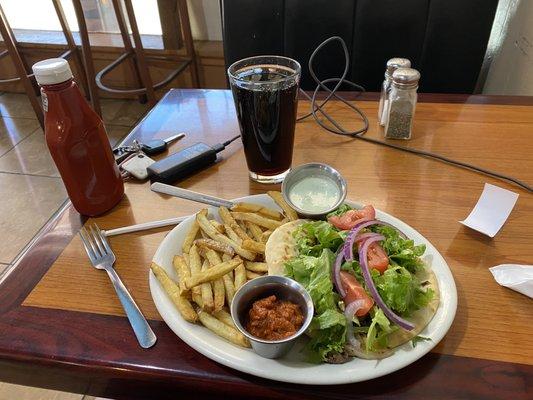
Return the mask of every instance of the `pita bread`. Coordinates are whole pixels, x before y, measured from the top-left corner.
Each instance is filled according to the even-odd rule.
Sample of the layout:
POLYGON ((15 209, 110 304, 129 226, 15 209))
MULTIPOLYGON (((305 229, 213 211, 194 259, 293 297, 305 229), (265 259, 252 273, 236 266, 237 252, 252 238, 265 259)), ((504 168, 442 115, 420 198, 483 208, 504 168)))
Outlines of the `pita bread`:
POLYGON ((283 276, 285 274, 285 270, 284 266, 285 262, 297 256, 296 243, 293 233, 299 225, 310 221, 303 219, 300 219, 286 223, 275 229, 267 241, 265 248, 265 257, 268 268, 268 275, 279 275, 283 276))

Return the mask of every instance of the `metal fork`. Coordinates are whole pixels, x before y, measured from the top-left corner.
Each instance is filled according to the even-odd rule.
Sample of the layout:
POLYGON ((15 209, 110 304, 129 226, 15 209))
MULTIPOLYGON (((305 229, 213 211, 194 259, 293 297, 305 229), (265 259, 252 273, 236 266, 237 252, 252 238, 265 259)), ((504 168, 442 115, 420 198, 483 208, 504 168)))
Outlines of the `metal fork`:
POLYGON ((116 258, 108 242, 96 224, 87 228, 83 227, 80 232, 80 236, 90 260, 93 266, 98 269, 102 269, 106 271, 113 285, 141 347, 148 348, 154 345, 157 339, 140 310, 113 267, 116 258))

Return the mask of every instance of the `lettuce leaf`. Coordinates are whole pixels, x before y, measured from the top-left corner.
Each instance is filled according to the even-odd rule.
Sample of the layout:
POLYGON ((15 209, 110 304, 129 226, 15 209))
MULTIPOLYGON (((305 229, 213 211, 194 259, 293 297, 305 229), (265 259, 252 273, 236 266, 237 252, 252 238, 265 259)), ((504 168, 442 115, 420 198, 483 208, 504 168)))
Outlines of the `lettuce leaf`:
POLYGON ((365 342, 365 349, 371 352, 381 350, 387 347, 388 335, 399 328, 395 326, 391 326, 390 322, 381 309, 374 307, 373 312, 372 320, 368 329, 367 336, 365 342))
POLYGON ((420 257, 425 253, 425 245, 423 244, 414 246, 414 241, 400 237, 399 232, 395 229, 387 226, 375 225, 370 228, 371 231, 382 234, 386 239, 381 244, 387 254, 392 262, 405 268, 411 273, 415 273, 426 267, 420 257))
POLYGON ((310 295, 313 301, 315 309, 315 315, 308 330, 311 340, 307 346, 315 360, 323 361, 330 352, 342 352, 346 338, 346 320, 343 314, 338 310, 337 305, 340 296, 334 292, 332 282, 330 278, 334 254, 331 250, 324 248, 318 257, 306 255, 300 255, 288 261, 285 265, 286 275, 303 285, 310 295))
POLYGON ((344 349, 346 334, 346 319, 344 315, 337 311, 332 309, 328 309, 323 313, 315 317, 311 324, 308 332, 311 337, 311 339, 307 346, 311 354, 311 360, 321 361, 325 360, 328 354, 333 353, 342 353, 344 349))
POLYGON ((416 335, 411 341, 412 347, 415 348, 417 344, 417 343, 425 341, 430 341, 433 339, 426 337, 422 337, 424 336, 416 335))
POLYGON ((430 302, 435 292, 431 289, 423 290, 419 279, 405 268, 399 265, 392 265, 381 275, 377 274, 373 274, 373 279, 380 295, 388 307, 389 307, 401 316, 410 316, 413 312, 426 306, 430 302))
POLYGON ((352 209, 352 207, 347 204, 343 204, 336 209, 328 214, 327 213, 327 218, 329 218, 332 216, 339 216, 344 214, 348 211, 352 209))
POLYGON ((318 257, 322 253, 323 249, 329 249, 335 252, 342 244, 346 235, 346 232, 339 231, 332 225, 325 221, 314 221, 299 225, 294 234, 297 245, 298 254, 318 257))

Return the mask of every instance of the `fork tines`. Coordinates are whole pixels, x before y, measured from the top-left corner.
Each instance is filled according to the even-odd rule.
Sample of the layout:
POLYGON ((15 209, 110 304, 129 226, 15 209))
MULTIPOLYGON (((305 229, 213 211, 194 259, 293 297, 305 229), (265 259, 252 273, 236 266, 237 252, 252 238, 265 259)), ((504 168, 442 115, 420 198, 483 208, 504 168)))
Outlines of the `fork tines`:
POLYGON ((112 253, 112 251, 107 240, 102 233, 99 227, 95 224, 91 225, 93 226, 83 227, 80 231, 80 236, 83 243, 86 251, 90 259, 93 264, 99 264, 100 259, 112 253))

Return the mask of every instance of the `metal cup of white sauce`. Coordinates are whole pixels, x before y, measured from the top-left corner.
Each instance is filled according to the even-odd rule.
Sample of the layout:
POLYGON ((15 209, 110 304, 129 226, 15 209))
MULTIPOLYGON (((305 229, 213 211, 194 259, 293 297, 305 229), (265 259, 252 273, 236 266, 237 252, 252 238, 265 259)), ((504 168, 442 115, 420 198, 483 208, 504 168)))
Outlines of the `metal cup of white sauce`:
POLYGON ((230 309, 232 318, 237 328, 242 334, 248 338, 254 351, 259 355, 266 358, 279 358, 286 354, 292 347, 298 338, 306 331, 310 324, 314 314, 314 309, 313 302, 309 294, 301 284, 287 277, 272 275, 267 275, 250 280, 237 291, 232 301, 230 309), (302 312, 304 319, 303 324, 294 335, 278 340, 267 340, 259 338, 249 333, 245 328, 249 310, 255 301, 272 295, 275 295, 278 300, 290 301, 292 303, 297 304, 302 312))
POLYGON ((338 171, 329 165, 321 163, 307 163, 299 166, 293 169, 285 178, 282 184, 282 193, 285 200, 300 216, 312 218, 320 218, 339 207, 344 202, 347 192, 347 188, 346 181, 338 171))

